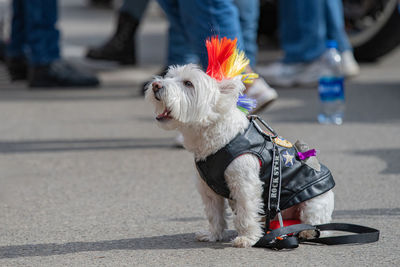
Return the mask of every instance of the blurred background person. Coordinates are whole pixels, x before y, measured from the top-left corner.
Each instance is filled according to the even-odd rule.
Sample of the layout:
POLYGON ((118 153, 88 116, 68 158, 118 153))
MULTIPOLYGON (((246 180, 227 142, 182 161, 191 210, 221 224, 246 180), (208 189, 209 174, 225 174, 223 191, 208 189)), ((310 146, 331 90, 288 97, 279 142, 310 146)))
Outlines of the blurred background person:
MULTIPOLYGON (((212 1, 208 3, 190 0, 183 1, 175 0, 160 0, 159 3, 167 15, 169 23, 168 34, 167 57, 165 65, 157 75, 163 76, 170 65, 182 65, 190 63, 201 64, 205 69, 207 65, 207 55, 205 47, 205 40, 213 35, 227 36, 232 39, 237 38, 239 48, 245 52, 250 61, 250 67, 246 70, 250 73, 256 64, 257 52, 257 35, 259 11, 259 0, 212 1)), ((121 64, 136 64, 135 36, 142 17, 148 4, 149 0, 139 0, 135 1, 125 0, 118 13, 118 21, 113 34, 103 45, 89 49, 86 56, 91 59, 115 61, 121 64)), ((277 93, 261 78, 255 81, 248 89, 246 93, 257 100, 258 105, 256 109, 261 110, 277 98, 277 93)), ((143 86, 143 93, 146 88, 147 82, 143 86)))
MULTIPOLYGON (((205 2, 201 0, 158 0, 158 2, 165 12, 169 21, 167 65, 180 65, 190 63, 199 63, 206 70, 208 63, 208 59, 205 41, 212 36, 216 35, 233 39, 237 38, 237 45, 240 50, 244 51, 250 62, 250 66, 247 67, 246 72, 252 72, 256 62, 257 46, 256 45, 259 9, 259 0, 251 0, 247 1, 243 0, 214 0, 205 2)), ((278 98, 277 92, 272 88, 261 78, 258 78, 250 85, 246 84, 246 89, 244 93, 257 100, 257 105, 253 112, 257 112, 261 110, 278 98)), ((180 133, 176 139, 177 145, 183 145, 183 137, 180 133)))
POLYGON ((279 0, 279 31, 281 47, 284 53, 284 57, 281 61, 266 67, 258 67, 259 72, 267 81, 273 85, 283 87, 288 87, 298 85, 309 85, 317 83, 323 66, 320 59, 326 48, 326 44, 327 40, 336 40, 338 44, 338 49, 341 53, 343 74, 348 77, 354 76, 359 74, 359 67, 354 58, 352 48, 345 31, 344 24, 343 9, 341 0, 279 0))
MULTIPOLYGON (((232 39, 237 38, 238 48, 244 52, 250 61, 250 65, 245 72, 252 72, 256 63, 257 43, 256 45, 259 10, 259 0, 253 0, 248 1, 242 0, 214 0, 206 2, 199 0, 157 0, 167 15, 169 23, 168 38, 168 50, 167 65, 171 65, 193 63, 198 63, 189 61, 194 60, 198 61, 205 70, 207 68, 208 62, 205 40, 215 35, 232 39)), ((257 105, 255 112, 259 111, 277 99, 278 96, 275 90, 268 85, 261 77, 252 84, 247 86, 245 93, 249 96, 257 100, 257 105)))
POLYGON ((88 86, 93 87, 99 84, 97 77, 92 74, 78 68, 61 59, 59 43, 60 35, 56 25, 58 17, 57 0, 12 0, 12 16, 11 31, 6 53, 7 61, 7 67, 12 80, 21 80, 28 79, 28 85, 31 87, 73 87, 75 86, 84 87, 88 86))

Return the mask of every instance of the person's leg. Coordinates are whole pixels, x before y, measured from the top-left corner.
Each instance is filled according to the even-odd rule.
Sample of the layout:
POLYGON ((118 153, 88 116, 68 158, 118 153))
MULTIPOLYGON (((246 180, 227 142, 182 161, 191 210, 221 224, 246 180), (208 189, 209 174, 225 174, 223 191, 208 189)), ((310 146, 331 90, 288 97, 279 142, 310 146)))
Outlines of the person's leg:
MULTIPOLYGON (((247 67, 246 72, 253 72, 254 66, 255 68, 258 49, 257 41, 257 37, 259 13, 259 0, 233 0, 239 11, 239 15, 240 25, 243 37, 244 50, 247 58, 250 60, 250 67, 247 67)), ((260 77, 251 84, 245 84, 246 88, 244 92, 247 96, 256 100, 257 104, 252 112, 256 113, 262 110, 271 104, 278 97, 277 92, 266 83, 264 79, 260 77)))
POLYGON ((324 1, 318 0, 279 0, 279 20, 281 45, 285 55, 283 61, 285 63, 301 63, 310 62, 318 58, 325 51, 326 33, 325 10, 324 1))
MULTIPOLYGON (((234 4, 233 0, 179 0, 180 6, 180 12, 184 27, 194 51, 199 55, 201 63, 204 69, 207 68, 208 62, 207 52, 205 44, 205 40, 211 36, 216 35, 233 39, 237 38, 237 43, 238 49, 246 53, 246 49, 239 18, 239 14, 238 7, 234 4)), ((256 99, 257 105, 255 112, 259 111, 274 101, 277 97, 276 91, 268 86, 263 79, 258 79, 244 92, 252 98, 256 99)), ((252 72, 252 68, 247 68, 246 71, 252 72)), ((245 29, 251 31, 251 26, 245 29)), ((257 46, 254 41, 253 45, 257 46)), ((255 59, 255 54, 252 55, 255 59)))
POLYGON ((193 52, 189 43, 188 39, 183 32, 178 29, 174 28, 174 26, 170 24, 168 32, 168 51, 167 64, 168 66, 173 65, 183 65, 191 63, 195 64, 199 64, 199 57, 193 52))
POLYGON ((24 19, 26 42, 28 49, 28 60, 30 65, 45 65, 51 63, 60 58, 59 38, 60 38, 59 32, 56 28, 56 24, 58 16, 57 4, 57 0, 23 0, 25 9, 24 10, 24 19))
POLYGON ((24 6, 24 21, 27 51, 27 55, 29 67, 29 87, 68 87, 77 86, 81 87, 90 86, 97 86, 99 83, 98 79, 93 75, 75 67, 60 59, 60 53, 59 42, 60 36, 59 32, 56 28, 58 14, 57 5, 57 0, 23 0, 24 6))
POLYGON ((354 57, 352 47, 350 43, 346 32, 345 31, 343 9, 342 0, 325 0, 326 10, 325 8, 326 15, 327 37, 328 39, 332 39, 337 41, 338 45, 338 49, 341 53, 342 59, 342 71, 345 76, 350 77, 358 75, 360 71, 360 68, 354 57))
POLYGON ((5 55, 8 73, 12 81, 19 80, 25 80, 27 77, 27 69, 25 53, 26 48, 25 43, 25 36, 24 13, 24 4, 23 0, 12 0, 12 14, 11 29, 9 41, 8 45, 6 47, 6 51, 5 55))
POLYGON ((7 57, 10 58, 24 57, 25 32, 24 21, 24 5, 23 0, 12 0, 12 15, 11 30, 9 43, 7 49, 7 57))
POLYGON ((319 58, 325 52, 326 48, 327 33, 326 24, 325 0, 279 0, 279 15, 281 46, 284 52, 284 57, 282 62, 278 62, 262 69, 258 69, 265 79, 273 85, 283 87, 291 87, 297 85, 303 85, 312 86, 318 83, 322 68, 319 58))
POLYGON ((122 5, 119 11, 123 13, 127 13, 138 21, 140 21, 142 17, 145 12, 147 6, 149 2, 149 0, 124 0, 122 5))
POLYGON ((256 58, 258 49, 257 42, 257 36, 259 13, 259 0, 234 0, 234 2, 237 7, 239 11, 239 16, 241 29, 243 37, 244 46, 244 50, 246 55, 250 60, 250 64, 253 68, 256 64, 256 58))
POLYGON ((198 63, 198 58, 196 54, 192 51, 190 42, 184 28, 181 13, 180 15, 179 2, 176 0, 158 0, 158 2, 166 14, 168 18, 169 23, 168 34, 167 57, 167 66, 174 65, 181 65, 191 63, 198 63))
POLYGON ((336 40, 338 44, 338 50, 341 52, 350 50, 351 52, 352 48, 348 39, 347 34, 345 31, 344 21, 343 6, 341 0, 324 0, 326 6, 325 10, 326 14, 327 36, 328 39, 336 40))
POLYGON ((239 21, 239 13, 232 0, 178 0, 179 12, 181 15, 182 23, 191 46, 194 53, 198 54, 202 67, 206 68, 208 63, 207 52, 205 44, 206 39, 214 35, 225 37, 232 39, 238 38, 238 47, 240 50, 244 50, 243 38, 239 21))

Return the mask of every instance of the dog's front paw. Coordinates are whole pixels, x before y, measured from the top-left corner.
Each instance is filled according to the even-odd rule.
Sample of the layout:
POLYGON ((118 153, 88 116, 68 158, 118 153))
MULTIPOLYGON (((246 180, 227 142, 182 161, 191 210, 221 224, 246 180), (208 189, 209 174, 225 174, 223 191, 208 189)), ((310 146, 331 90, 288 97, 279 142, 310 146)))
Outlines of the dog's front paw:
POLYGON ((232 242, 233 246, 239 248, 245 248, 253 246, 256 242, 257 241, 246 236, 237 236, 232 242))
POLYGON ((209 231, 200 231, 195 234, 197 240, 203 242, 214 242, 222 240, 222 233, 218 234, 212 233, 209 231))
POLYGON ((312 239, 317 237, 317 232, 313 230, 305 230, 307 231, 303 231, 299 233, 299 238, 302 239, 312 239))

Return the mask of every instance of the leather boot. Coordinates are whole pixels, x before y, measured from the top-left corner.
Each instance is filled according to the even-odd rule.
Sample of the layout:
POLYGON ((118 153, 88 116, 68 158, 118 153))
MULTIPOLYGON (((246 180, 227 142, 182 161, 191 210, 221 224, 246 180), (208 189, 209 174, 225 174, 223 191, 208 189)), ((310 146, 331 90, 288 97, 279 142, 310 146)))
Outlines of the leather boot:
POLYGON ((34 89, 38 87, 40 88, 69 87, 91 87, 93 88, 98 86, 99 82, 98 78, 94 75, 84 70, 78 68, 72 65, 67 62, 62 60, 59 60, 46 65, 36 66, 29 67, 28 86, 34 89))
POLYGON ((0 61, 4 61, 5 59, 6 50, 6 46, 4 41, 0 39, 0 61))
POLYGON ((113 36, 106 42, 98 47, 90 48, 89 49, 86 56, 88 58, 96 60, 103 60, 116 61, 124 65, 134 65, 136 62, 135 49, 135 45, 134 38, 136 30, 139 24, 139 22, 130 15, 126 13, 121 12, 120 11, 116 30, 113 36))
POLYGON ((27 63, 26 58, 21 56, 22 57, 8 58, 6 60, 6 64, 7 68, 11 81, 26 80, 28 75, 28 67, 27 63))
POLYGON ((90 0, 90 2, 89 2, 91 6, 97 7, 110 8, 112 7, 113 1, 111 0, 90 0))

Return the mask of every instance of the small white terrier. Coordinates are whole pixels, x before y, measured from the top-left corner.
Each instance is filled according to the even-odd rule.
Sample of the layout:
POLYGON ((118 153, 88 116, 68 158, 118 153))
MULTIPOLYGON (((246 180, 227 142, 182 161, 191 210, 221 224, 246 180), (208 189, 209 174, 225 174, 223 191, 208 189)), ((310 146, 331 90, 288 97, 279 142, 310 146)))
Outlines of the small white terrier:
MULTIPOLYGON (((215 153, 229 143, 239 133, 243 133, 249 125, 249 121, 245 114, 236 107, 238 97, 245 88, 240 78, 226 79, 219 81, 209 76, 195 65, 190 64, 183 66, 171 66, 164 78, 156 77, 149 86, 145 98, 154 105, 157 123, 165 130, 179 130, 184 135, 184 148, 193 153, 196 161, 203 160, 215 153)), ((246 154, 233 160, 225 170, 225 180, 230 190, 230 197, 229 204, 235 215, 233 221, 238 235, 232 242, 235 247, 251 247, 263 236, 262 223, 263 201, 262 197, 263 183, 259 178, 260 170, 259 158, 252 154, 246 154)), ((195 234, 198 241, 217 241, 222 239, 224 231, 227 227, 226 216, 226 199, 215 193, 198 174, 197 186, 205 207, 205 212, 209 222, 209 229, 195 234)), ((284 219, 298 219, 307 224, 321 224, 330 222, 334 206, 334 193, 330 190, 318 196, 283 211, 282 215, 284 219)), ((303 232, 303 237, 311 237, 311 233, 303 232)))

